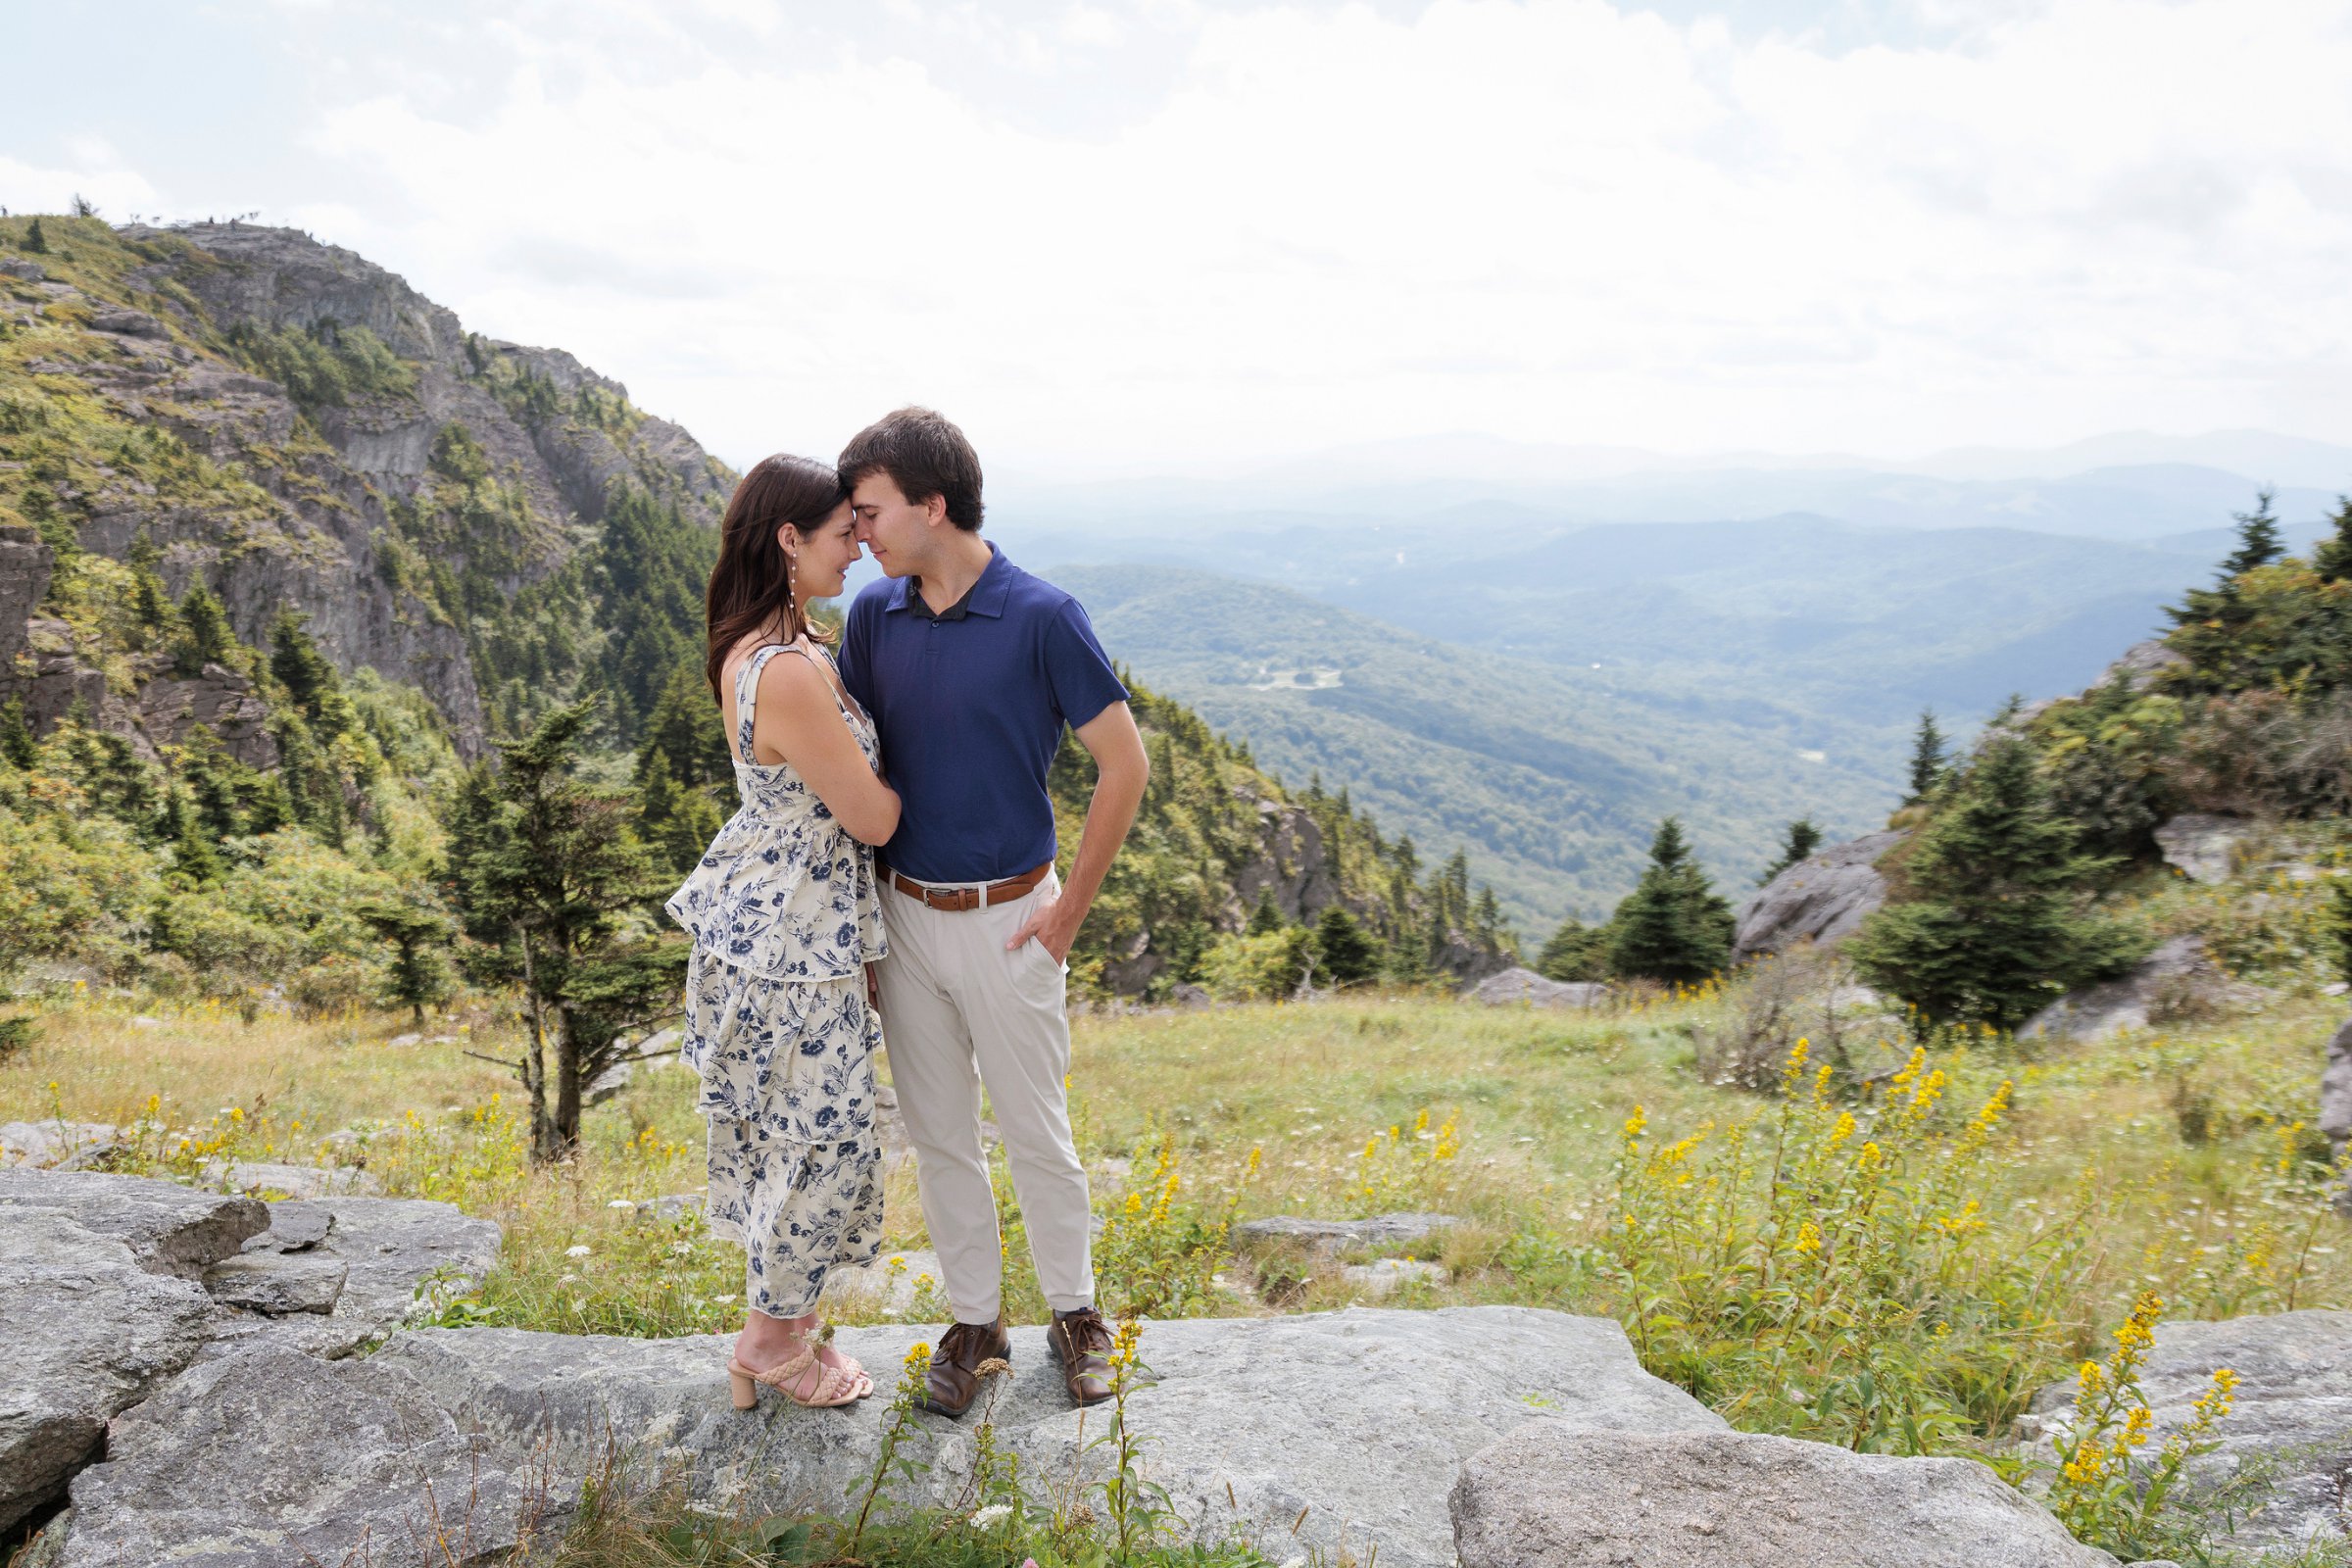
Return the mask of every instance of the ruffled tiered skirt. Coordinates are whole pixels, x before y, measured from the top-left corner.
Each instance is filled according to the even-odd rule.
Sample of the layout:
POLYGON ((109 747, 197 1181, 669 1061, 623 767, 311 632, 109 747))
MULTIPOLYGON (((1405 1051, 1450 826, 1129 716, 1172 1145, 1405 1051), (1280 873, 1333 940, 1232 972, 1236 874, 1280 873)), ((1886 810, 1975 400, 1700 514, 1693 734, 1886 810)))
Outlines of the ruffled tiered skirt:
POLYGON ((698 1107, 709 1123, 709 1223, 712 1233, 743 1245, 747 1255, 747 1298, 753 1310, 792 1318, 813 1310, 829 1271, 877 1257, 883 1235, 882 1158, 874 1119, 874 1053, 881 1045, 880 1021, 867 1004, 863 974, 833 981, 781 981, 733 967, 698 945, 688 967, 683 1056, 700 1077, 698 1107))

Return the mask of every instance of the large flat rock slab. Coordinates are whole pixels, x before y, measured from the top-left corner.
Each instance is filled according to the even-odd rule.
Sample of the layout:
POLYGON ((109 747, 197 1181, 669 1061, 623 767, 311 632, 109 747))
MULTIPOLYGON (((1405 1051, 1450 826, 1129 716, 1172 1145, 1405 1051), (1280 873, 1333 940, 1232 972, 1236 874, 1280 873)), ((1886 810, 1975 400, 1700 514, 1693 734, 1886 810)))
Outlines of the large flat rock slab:
MULTIPOLYGON (((2277 1467, 2267 1495, 2235 1529, 2232 1539, 2241 1545, 2339 1537, 2352 1529, 2345 1494, 2352 1483, 2352 1311, 2305 1310, 2217 1322, 2160 1322, 2140 1381, 2155 1418, 2156 1445, 2192 1419, 2192 1401, 2209 1388, 2214 1370, 2226 1367, 2238 1374, 2233 1409, 2215 1431, 2221 1448, 2190 1464, 2191 1483, 2220 1482, 2255 1458, 2277 1467)), ((2070 1379, 2040 1390, 2019 1431, 2027 1441, 2043 1446, 2068 1423, 2078 1385, 2070 1379)))
POLYGON ((1845 940, 1886 901, 1886 880, 1874 863, 1906 838, 1903 831, 1884 831, 1831 847, 1785 870, 1741 904, 1736 914, 1735 961, 1787 950, 1806 941, 1825 948, 1845 940))
POLYGON ((1460 1568, 2110 1568, 2113 1556, 2076 1542, 2051 1515, 1973 1460, 1858 1454, 1835 1446, 1740 1433, 1595 1432, 1545 1421, 1528 1425, 1468 1460, 1450 1497, 1460 1568))
POLYGON ((238 1253, 245 1241, 269 1228, 269 1210, 252 1198, 195 1192, 167 1181, 97 1173, 0 1167, 0 1210, 37 1208, 63 1213, 89 1231, 123 1242, 143 1269, 197 1280, 211 1264, 238 1253))
POLYGON ((43 1532, 40 1561, 55 1568, 285 1568, 367 1563, 369 1568, 444 1568, 501 1561, 535 1528, 559 1530, 576 1494, 576 1477, 551 1490, 525 1454, 494 1452, 463 1433, 408 1371, 372 1360, 324 1360, 288 1348, 265 1347, 202 1363, 113 1424, 107 1460, 83 1471, 72 1485, 72 1512, 43 1532))
MULTIPOLYGON (((1347 1550, 1406 1568, 1450 1568, 1454 1548, 1446 1498, 1461 1460, 1533 1420, 1580 1430, 1636 1433, 1722 1431, 1722 1421, 1684 1393, 1642 1372, 1617 1323, 1530 1308, 1471 1307, 1423 1312, 1368 1309, 1269 1319, 1190 1320, 1148 1325, 1141 1353, 1158 1381, 1130 1400, 1149 1477, 1164 1487, 1189 1529, 1214 1538, 1239 1525, 1282 1555, 1347 1550)), ((515 1453, 540 1446, 576 1467, 609 1431, 624 1449, 679 1468, 695 1497, 716 1508, 839 1507, 848 1486, 871 1469, 905 1351, 939 1330, 895 1326, 842 1330, 836 1342, 871 1369, 882 1393, 849 1409, 807 1412, 766 1396, 752 1415, 731 1409, 724 1375, 727 1336, 649 1342, 484 1329, 402 1331, 369 1363, 407 1371, 458 1419, 515 1453)), ((1104 1456, 1081 1451, 1105 1430, 1105 1412, 1072 1410, 1045 1348, 1043 1328, 1014 1329, 1013 1371, 996 1392, 996 1441, 1020 1455, 1023 1475, 1038 1487, 1063 1485, 1083 1460, 1091 1471, 1104 1456)), ((954 1495, 971 1470, 973 1415, 960 1424, 925 1415, 915 1456, 929 1463, 918 1501, 954 1495)))
POLYGON ((196 1357, 220 1312, 201 1289, 190 1282, 147 1272, 124 1242, 93 1232, 65 1211, 20 1205, 0 1208, 0 1537, 60 1494, 74 1471, 97 1453, 110 1418, 142 1397, 196 1357))

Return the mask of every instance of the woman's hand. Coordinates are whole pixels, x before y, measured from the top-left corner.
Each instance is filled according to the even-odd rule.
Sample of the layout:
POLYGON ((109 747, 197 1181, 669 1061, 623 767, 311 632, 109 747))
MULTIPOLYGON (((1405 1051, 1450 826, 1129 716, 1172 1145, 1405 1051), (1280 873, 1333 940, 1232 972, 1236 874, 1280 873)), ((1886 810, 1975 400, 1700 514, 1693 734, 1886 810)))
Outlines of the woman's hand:
POLYGON ((878 968, 875 962, 867 961, 864 965, 867 1004, 870 1009, 879 1015, 879 999, 878 968))

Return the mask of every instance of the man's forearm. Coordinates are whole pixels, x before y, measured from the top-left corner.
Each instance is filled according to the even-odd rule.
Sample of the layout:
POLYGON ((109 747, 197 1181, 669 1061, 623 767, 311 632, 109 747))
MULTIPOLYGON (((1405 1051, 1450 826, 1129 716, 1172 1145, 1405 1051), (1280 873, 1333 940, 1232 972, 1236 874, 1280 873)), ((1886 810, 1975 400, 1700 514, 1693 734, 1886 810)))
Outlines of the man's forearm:
POLYGON ((1101 773, 1093 793, 1072 866, 1056 909, 1064 932, 1074 939, 1139 811, 1149 774, 1133 776, 1123 771, 1101 773))

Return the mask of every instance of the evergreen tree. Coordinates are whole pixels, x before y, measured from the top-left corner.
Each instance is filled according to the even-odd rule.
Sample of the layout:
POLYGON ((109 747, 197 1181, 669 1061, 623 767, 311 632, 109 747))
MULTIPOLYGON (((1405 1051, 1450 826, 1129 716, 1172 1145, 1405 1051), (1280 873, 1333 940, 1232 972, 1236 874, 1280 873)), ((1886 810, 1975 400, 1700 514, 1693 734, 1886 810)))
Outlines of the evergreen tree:
POLYGON ((28 252, 38 254, 47 254, 49 249, 41 220, 37 216, 31 220, 24 242, 24 249, 28 252))
POLYGON ((428 899, 414 892, 406 901, 363 906, 356 914, 393 951, 387 991, 393 1004, 411 1007, 413 1024, 420 1030, 425 1023, 425 1008, 446 1000, 453 992, 453 980, 444 950, 456 927, 428 899))
POLYGON ((1808 818, 1800 818, 1788 824, 1779 857, 1757 878, 1757 887, 1765 886, 1785 871, 1810 858, 1818 851, 1823 839, 1822 830, 1808 818))
POLYGON ((1610 933, 1607 926, 1586 926, 1572 915, 1563 921, 1542 948, 1535 966, 1538 972, 1552 980, 1564 983, 1602 981, 1607 978, 1610 933))
POLYGON ((638 831, 659 865, 670 874, 684 878, 700 860, 724 822, 717 807, 704 790, 673 782, 666 756, 657 749, 644 753, 639 771, 638 831))
POLYGON ((2331 582, 2352 581, 2352 496, 2339 496, 2335 512, 2328 519, 2333 532, 2317 543, 2312 554, 2312 566, 2324 580, 2331 582))
POLYGON ((247 831, 255 835, 266 835, 295 824, 298 820, 293 801, 281 772, 264 774, 254 794, 246 818, 247 831))
POLYGON ((709 693, 699 662, 683 662, 673 668, 661 687, 649 716, 639 752, 640 787, 648 754, 659 753, 665 760, 671 778, 681 786, 698 787, 732 782, 733 762, 724 728, 723 714, 709 693))
POLYGON ((2339 875, 2331 889, 2331 908, 2336 949, 2335 959, 2337 978, 2348 985, 2352 985, 2352 879, 2339 875))
POLYGON ((11 699, 0 707, 0 757, 19 769, 31 769, 37 758, 37 743, 27 722, 22 699, 11 699))
POLYGON ((133 612, 138 624, 159 635, 170 629, 174 614, 168 592, 161 578, 153 570, 139 569, 134 571, 133 612))
POLYGON ((1923 709, 1916 731, 1908 777, 1908 792, 1903 805, 1912 806, 1923 804, 1936 794, 1949 773, 1945 737, 1937 725, 1932 709, 1923 709))
POLYGON ((2258 491, 2256 508, 2251 514, 2232 514, 2237 529, 2237 547, 2219 568, 2221 582, 2226 585, 2244 573, 2278 562, 2285 555, 2285 545, 2272 508, 2276 492, 2266 486, 2258 491))
POLYGON ((1254 936, 1281 931, 1287 923, 1273 900, 1270 886, 1261 890, 1260 899, 1247 925, 1247 934, 1254 936))
POLYGON ((2078 828, 2053 808, 2031 743, 2018 735, 1996 736, 1978 757, 1935 820, 1922 830, 1906 870, 1916 900, 1886 906, 1871 916, 1845 949, 1866 981, 1913 1004, 1930 1023, 1967 1022, 2011 1030, 2046 1003, 2130 959, 2131 935, 2111 920, 2075 913, 2077 891, 2108 862, 2077 853, 2078 828))
POLYGON ((200 579, 192 584, 176 610, 180 630, 173 646, 176 672, 184 679, 199 675, 207 662, 225 662, 235 639, 222 605, 200 579))
POLYGON ((173 877, 190 888, 201 889, 217 885, 225 870, 218 852, 183 791, 175 789, 171 792, 166 806, 163 838, 173 854, 173 877))
POLYGON ((270 673, 299 707, 320 742, 330 742, 353 726, 355 718, 334 666, 307 633, 307 615, 290 610, 281 612, 271 628, 270 673))
POLYGON ((1692 858, 1677 817, 1663 818, 1651 845, 1648 863, 1635 891, 1621 903, 1611 921, 1610 967, 1618 975, 1676 983, 1693 983, 1708 978, 1729 964, 1733 921, 1730 909, 1692 858))
POLYGON ((1380 971, 1382 956, 1378 945, 1368 936, 1353 915, 1336 902, 1324 907, 1315 931, 1316 954, 1323 972, 1336 984, 1344 986, 1369 980, 1380 971))
POLYGON ((675 1010, 688 946, 675 938, 626 942, 619 934, 628 915, 664 891, 629 823, 635 808, 625 796, 592 789, 575 776, 579 751, 599 702, 593 698, 549 710, 524 740, 499 742, 501 763, 486 792, 477 782, 470 801, 462 798, 452 835, 452 870, 462 911, 468 925, 500 936, 530 1011, 531 1032, 516 1067, 531 1105, 534 1158, 561 1158, 578 1145, 583 1088, 621 1055, 618 1036, 675 1010))

